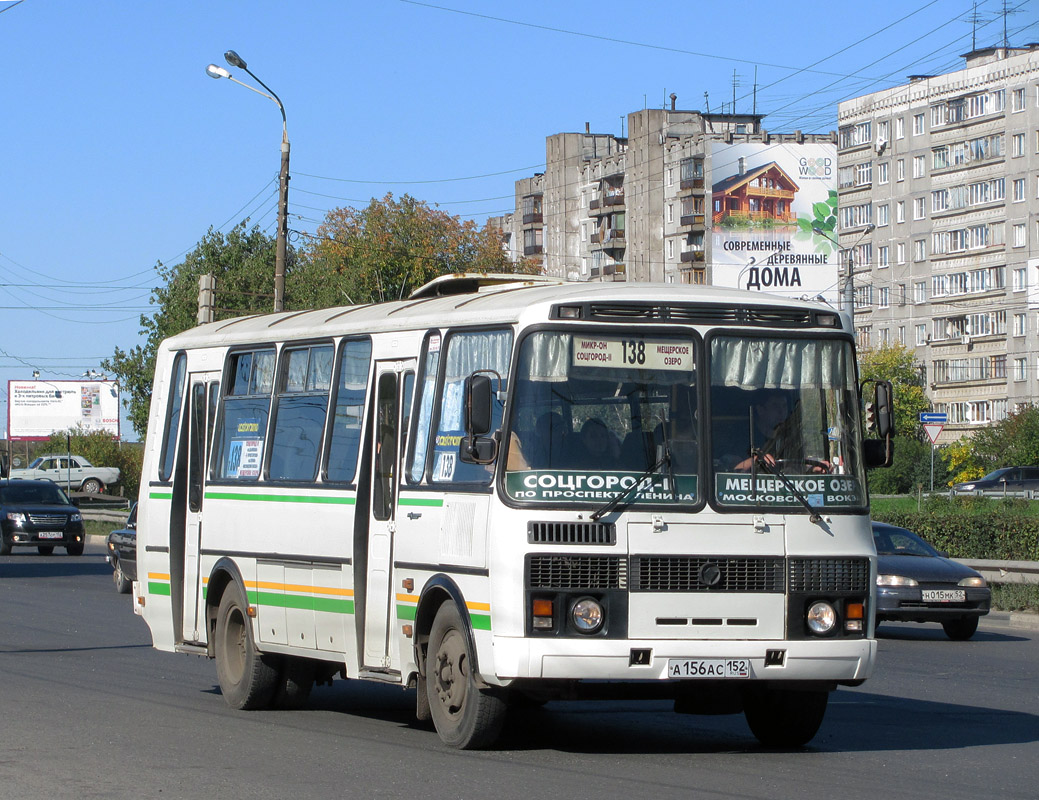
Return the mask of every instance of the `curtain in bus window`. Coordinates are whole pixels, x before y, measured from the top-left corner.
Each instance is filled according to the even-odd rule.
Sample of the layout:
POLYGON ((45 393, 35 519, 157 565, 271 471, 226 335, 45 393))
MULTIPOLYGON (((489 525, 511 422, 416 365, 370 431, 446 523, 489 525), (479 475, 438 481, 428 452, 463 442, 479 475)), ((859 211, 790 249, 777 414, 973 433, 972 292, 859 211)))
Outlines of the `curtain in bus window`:
POLYGON ((170 386, 169 406, 166 418, 165 433, 159 478, 164 481, 170 479, 173 473, 174 462, 186 374, 186 357, 182 352, 175 359, 170 386))
POLYGON ((353 340, 344 343, 341 356, 339 378, 336 391, 334 414, 326 475, 329 482, 350 482, 354 478, 357 462, 371 354, 371 344, 369 340, 353 340))
MULTIPOLYGON (((506 390, 512 343, 512 331, 460 332, 449 339, 439 417, 434 444, 434 459, 432 477, 434 483, 455 482, 488 482, 494 471, 490 465, 468 464, 458 460, 459 445, 464 432, 463 407, 465 378, 477 370, 493 370, 501 376, 501 384, 495 387, 500 393, 506 390)), ((492 430, 501 427, 503 403, 497 396, 493 412, 492 430)))
POLYGON ((313 481, 316 477, 327 412, 328 389, 330 385, 333 348, 329 345, 288 350, 282 355, 286 365, 282 391, 279 396, 273 430, 269 476, 273 480, 313 481))
POLYGON ((752 389, 759 388, 841 388, 848 374, 842 365, 846 345, 840 341, 772 340, 717 337, 712 342, 712 360, 711 364, 712 384, 752 389))
POLYGON ((437 378, 441 345, 441 335, 433 334, 428 337, 425 361, 423 367, 423 377, 412 459, 407 475, 409 483, 418 483, 422 481, 425 469, 430 428, 437 378))

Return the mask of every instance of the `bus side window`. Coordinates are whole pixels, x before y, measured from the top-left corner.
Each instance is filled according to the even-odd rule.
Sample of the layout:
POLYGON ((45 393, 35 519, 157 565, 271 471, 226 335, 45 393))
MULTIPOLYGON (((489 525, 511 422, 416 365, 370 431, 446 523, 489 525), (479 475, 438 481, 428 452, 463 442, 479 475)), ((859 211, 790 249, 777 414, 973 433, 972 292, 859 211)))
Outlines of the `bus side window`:
POLYGON ((165 422, 165 432, 160 463, 159 479, 163 481, 171 480, 173 472, 174 460, 179 428, 181 407, 183 400, 184 387, 186 376, 186 356, 183 352, 176 356, 169 386, 169 400, 165 422))
MULTIPOLYGON (((502 379, 493 378, 494 388, 500 393, 506 391, 512 348, 512 330, 485 331, 459 331, 448 338, 444 380, 433 451, 432 479, 434 483, 488 483, 493 475, 493 465, 462 463, 458 457, 461 440, 464 435, 463 407, 465 379, 474 372, 484 370, 496 372, 502 379)), ((501 429, 503 409, 502 400, 496 398, 492 412, 492 430, 501 429)))
POLYGON ((334 404, 331 435, 325 469, 325 480, 332 482, 348 482, 353 481, 356 469, 370 365, 371 343, 369 339, 344 341, 341 353, 334 404))
POLYGON ((417 416, 415 433, 413 439, 410 465, 406 474, 408 483, 414 484, 421 483, 424 477, 429 441, 430 428, 437 383, 441 346, 441 334, 431 333, 426 336, 426 351, 421 370, 421 392, 416 412, 417 416))
POLYGON ((313 481, 316 477, 327 412, 333 360, 333 347, 328 345, 283 349, 281 374, 273 428, 269 474, 271 480, 313 481))
POLYGON ((230 387, 223 400, 223 408, 214 441, 215 474, 218 479, 247 480, 258 480, 261 472, 273 384, 275 361, 275 349, 234 353, 230 355, 230 387))

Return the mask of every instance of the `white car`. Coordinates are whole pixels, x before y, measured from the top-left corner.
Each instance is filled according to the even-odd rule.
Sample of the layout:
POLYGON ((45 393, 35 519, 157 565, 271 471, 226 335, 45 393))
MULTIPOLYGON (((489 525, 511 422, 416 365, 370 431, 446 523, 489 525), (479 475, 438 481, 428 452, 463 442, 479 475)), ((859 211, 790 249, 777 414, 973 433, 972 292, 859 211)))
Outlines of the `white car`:
POLYGON ((35 459, 27 468, 10 470, 10 478, 41 479, 49 480, 70 491, 80 491, 93 494, 104 491, 105 487, 113 485, 118 482, 120 475, 119 468, 93 466, 85 457, 74 455, 44 455, 35 459))

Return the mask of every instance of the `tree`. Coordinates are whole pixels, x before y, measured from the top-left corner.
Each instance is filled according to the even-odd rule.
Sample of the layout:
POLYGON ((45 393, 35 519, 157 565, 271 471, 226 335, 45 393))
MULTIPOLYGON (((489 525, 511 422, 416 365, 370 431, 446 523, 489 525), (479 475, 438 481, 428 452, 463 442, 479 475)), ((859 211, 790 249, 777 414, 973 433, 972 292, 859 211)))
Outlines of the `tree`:
MULTIPOLYGON (((143 455, 143 448, 139 445, 121 443, 112 438, 111 434, 101 431, 87 431, 81 428, 73 428, 66 431, 52 433, 48 440, 34 447, 34 454, 63 454, 69 448, 72 454, 82 456, 95 466, 116 467, 121 471, 118 487, 122 495, 134 502, 138 496, 143 455)), ((107 487, 114 492, 116 487, 107 487)))
POLYGON ((919 424, 919 413, 927 410, 930 405, 923 388, 923 379, 912 352, 902 344, 897 343, 859 350, 859 364, 860 380, 886 379, 892 382, 894 394, 894 427, 896 436, 921 440, 921 430, 919 424))
POLYGON ((972 459, 968 464, 971 471, 964 479, 976 478, 994 469, 1006 466, 1039 464, 1039 406, 1029 405, 1019 412, 1009 416, 995 425, 978 430, 970 442, 972 459))
MULTIPOLYGON (((140 316, 140 326, 146 342, 126 350, 117 347, 112 357, 102 362, 102 369, 118 377, 132 427, 142 437, 146 431, 157 349, 162 340, 195 326, 197 321, 199 277, 210 272, 216 279, 217 318, 222 319, 257 312, 269 312, 272 306, 275 240, 255 226, 247 230, 247 221, 242 221, 226 234, 210 229, 183 261, 170 267, 159 262, 156 268, 161 284, 153 290, 150 302, 157 307, 153 314, 140 316)), ((294 252, 290 247, 286 275, 288 281, 295 263, 294 252)))
POLYGON ((407 195, 397 199, 388 193, 382 200, 373 199, 364 209, 340 208, 329 211, 304 254, 291 291, 293 300, 307 307, 316 307, 404 299, 416 288, 439 276, 457 272, 538 272, 535 262, 510 263, 503 249, 500 231, 488 225, 480 229, 471 221, 463 221, 407 195))

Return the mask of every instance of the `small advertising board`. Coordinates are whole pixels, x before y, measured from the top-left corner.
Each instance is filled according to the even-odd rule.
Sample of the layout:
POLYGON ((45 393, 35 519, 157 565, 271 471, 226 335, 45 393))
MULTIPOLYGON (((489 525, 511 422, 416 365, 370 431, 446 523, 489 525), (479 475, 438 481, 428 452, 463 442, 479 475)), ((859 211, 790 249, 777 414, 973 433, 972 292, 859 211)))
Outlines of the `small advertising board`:
POLYGON ((8 424, 9 438, 16 441, 45 440, 54 433, 76 428, 89 432, 103 431, 118 439, 120 435, 119 408, 119 386, 115 381, 35 380, 10 380, 8 384, 8 424))

